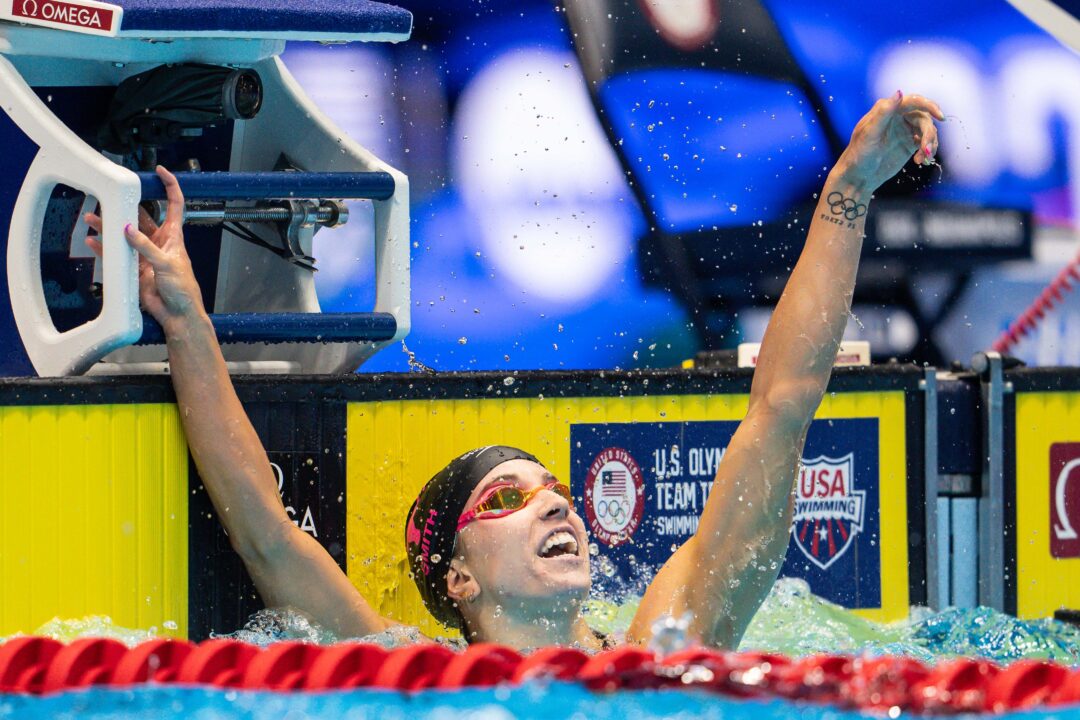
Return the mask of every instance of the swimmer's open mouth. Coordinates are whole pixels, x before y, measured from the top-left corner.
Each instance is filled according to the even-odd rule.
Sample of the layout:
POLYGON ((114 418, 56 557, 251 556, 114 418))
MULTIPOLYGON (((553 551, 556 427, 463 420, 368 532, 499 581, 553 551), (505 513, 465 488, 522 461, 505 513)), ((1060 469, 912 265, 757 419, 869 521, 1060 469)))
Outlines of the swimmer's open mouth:
POLYGON ((572 534, 566 531, 559 531, 552 534, 545 542, 539 552, 540 557, 547 558, 558 557, 568 555, 573 556, 577 556, 578 552, 578 543, 572 534))

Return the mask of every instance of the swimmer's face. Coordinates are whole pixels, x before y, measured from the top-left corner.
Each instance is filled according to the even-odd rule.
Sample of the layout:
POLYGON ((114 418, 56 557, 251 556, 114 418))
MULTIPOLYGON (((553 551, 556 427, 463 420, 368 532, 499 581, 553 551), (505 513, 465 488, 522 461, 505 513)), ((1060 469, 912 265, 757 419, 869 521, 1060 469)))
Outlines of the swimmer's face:
MULTIPOLYGON (((545 600, 543 607, 549 608, 552 601, 580 601, 586 597, 590 586, 590 574, 587 538, 584 524, 567 500, 552 490, 541 490, 523 509, 500 517, 474 520, 459 532, 457 555, 463 558, 489 604, 493 601, 507 609, 515 602, 528 611, 535 600, 545 600)), ((472 492, 466 507, 471 509, 488 489, 497 484, 512 484, 527 492, 556 480, 543 466, 529 460, 517 459, 499 464, 486 475, 472 492)))

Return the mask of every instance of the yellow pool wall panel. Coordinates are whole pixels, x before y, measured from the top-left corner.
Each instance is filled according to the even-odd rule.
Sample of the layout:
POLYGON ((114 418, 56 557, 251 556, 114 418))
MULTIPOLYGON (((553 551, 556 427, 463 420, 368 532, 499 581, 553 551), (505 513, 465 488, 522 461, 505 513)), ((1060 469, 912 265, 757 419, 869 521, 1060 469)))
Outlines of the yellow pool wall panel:
POLYGON ((1025 392, 1016 394, 1015 403, 1016 551, 1017 616, 1021 618, 1040 618, 1052 616, 1055 610, 1062 608, 1080 608, 1080 558, 1054 558, 1050 549, 1050 509, 1051 505, 1050 462, 1050 446, 1056 443, 1080 442, 1080 392, 1025 392))
MULTIPOLYGON (((523 447, 536 455, 557 477, 570 480, 570 432, 572 424, 740 420, 748 406, 747 394, 614 397, 482 399, 476 400, 412 400, 349 403, 347 418, 347 548, 349 577, 378 612, 433 635, 447 634, 426 611, 409 575, 404 539, 404 516, 422 485, 454 456, 481 445, 502 444, 523 447)), ((829 394, 819 409, 816 419, 879 418, 882 607, 859 610, 861 616, 880 621, 905 619, 909 612, 905 398, 902 391, 829 394)))
POLYGON ((120 404, 108 405, 0 406, 0 637, 33 631, 53 618, 76 619, 94 615, 107 615, 118 627, 156 629, 163 635, 186 637, 188 592, 188 455, 176 407, 170 404, 120 404))

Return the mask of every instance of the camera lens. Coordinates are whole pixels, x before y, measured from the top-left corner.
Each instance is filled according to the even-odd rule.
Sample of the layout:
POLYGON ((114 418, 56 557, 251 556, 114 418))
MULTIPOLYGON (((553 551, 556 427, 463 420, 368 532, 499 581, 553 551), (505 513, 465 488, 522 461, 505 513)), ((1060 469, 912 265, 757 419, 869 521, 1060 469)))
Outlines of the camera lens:
POLYGON ((251 119, 258 113, 262 103, 262 85, 260 77, 254 70, 248 69, 234 70, 226 80, 223 86, 222 108, 224 116, 231 119, 251 119))

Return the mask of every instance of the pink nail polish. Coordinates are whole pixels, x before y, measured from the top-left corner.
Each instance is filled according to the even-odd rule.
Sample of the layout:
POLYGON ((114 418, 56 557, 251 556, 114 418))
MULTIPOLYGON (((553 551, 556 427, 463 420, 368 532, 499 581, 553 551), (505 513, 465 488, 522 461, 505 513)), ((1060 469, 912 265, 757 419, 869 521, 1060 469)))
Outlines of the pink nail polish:
POLYGON ((129 223, 125 225, 124 230, 125 234, 129 234, 131 233, 132 225, 129 223))
POLYGON ((930 145, 927 145, 922 148, 925 156, 927 159, 932 158, 933 154, 930 149, 930 145))

